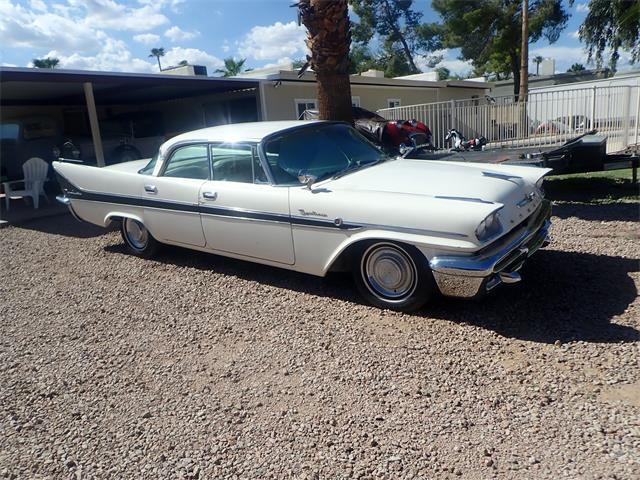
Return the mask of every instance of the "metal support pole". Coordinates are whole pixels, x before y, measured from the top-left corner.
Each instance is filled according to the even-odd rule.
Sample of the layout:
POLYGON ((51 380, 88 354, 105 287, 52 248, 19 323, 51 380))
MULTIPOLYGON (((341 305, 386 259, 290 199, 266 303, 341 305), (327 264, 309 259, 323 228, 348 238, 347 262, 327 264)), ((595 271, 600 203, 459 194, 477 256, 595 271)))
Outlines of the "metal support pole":
POLYGON ((596 108, 596 91, 597 87, 593 85, 592 92, 592 100, 591 111, 590 126, 590 130, 594 129, 595 122, 596 108))
POLYGON ((92 83, 86 81, 83 85, 90 124, 94 149, 98 167, 105 167, 104 155, 101 138, 95 102, 92 83))
POLYGON ((457 127, 459 126, 455 125, 456 121, 455 110, 454 112, 455 106, 455 100, 451 99, 453 100, 450 100, 450 121, 451 123, 449 128, 459 128, 457 127))
POLYGON ((640 81, 636 88, 636 101, 635 124, 635 145, 637 150, 640 143, 640 136, 639 138, 640 130, 640 81))
POLYGON ((625 86, 623 92, 622 118, 624 123, 622 127, 622 133, 623 137, 622 148, 625 149, 629 146, 629 130, 631 118, 630 111, 629 113, 631 100, 630 96, 631 86, 625 86))

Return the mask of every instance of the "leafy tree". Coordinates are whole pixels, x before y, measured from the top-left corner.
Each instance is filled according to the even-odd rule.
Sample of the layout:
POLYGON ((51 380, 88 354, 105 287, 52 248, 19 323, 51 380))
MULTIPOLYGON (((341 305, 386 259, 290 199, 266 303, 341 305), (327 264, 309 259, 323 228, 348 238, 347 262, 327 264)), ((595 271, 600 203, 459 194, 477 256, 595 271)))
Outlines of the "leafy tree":
POLYGON ((448 68, 444 67, 439 67, 435 69, 435 71, 438 76, 438 80, 445 80, 450 78, 451 74, 450 70, 448 68))
POLYGON ((241 59, 237 61, 234 58, 230 57, 224 59, 224 69, 217 69, 214 73, 220 73, 224 77, 230 77, 235 76, 242 72, 244 64, 246 61, 246 59, 241 59))
POLYGON ((350 67, 350 60, 349 56, 351 41, 350 25, 347 0, 299 0, 296 5, 302 22, 307 30, 307 46, 312 54, 307 58, 308 64, 315 72, 317 79, 317 91, 319 118, 325 120, 339 120, 353 122, 351 97, 351 88, 349 75, 350 67))
POLYGON ((575 63, 566 71, 569 72, 581 72, 586 70, 585 66, 583 64, 579 63, 575 63))
POLYGON ((45 57, 47 58, 35 59, 32 60, 33 66, 34 68, 45 69, 52 69, 56 68, 59 64, 60 60, 54 57, 45 57))
POLYGON ((603 54, 610 52, 608 61, 610 69, 615 71, 620 57, 620 49, 627 49, 631 51, 631 62, 634 63, 640 60, 640 3, 636 0, 589 0, 589 11, 579 30, 580 39, 588 48, 588 61, 595 59, 596 64, 600 69, 604 61, 603 54))
POLYGON ((166 56, 165 55, 165 51, 163 47, 159 47, 161 48, 152 48, 149 57, 156 57, 158 65, 160 71, 162 71, 162 65, 161 67, 160 57, 166 56))
MULTIPOLYGON (((522 34, 521 23, 521 0, 432 0, 432 6, 441 16, 443 23, 443 43, 448 48, 461 48, 461 58, 471 61, 477 74, 491 74, 499 78, 503 78, 510 73, 514 80, 514 94, 518 96, 520 80, 520 50, 522 34)), ((529 5, 529 42, 535 42, 543 38, 552 43, 557 41, 568 20, 568 15, 561 0, 530 0, 529 5)))
POLYGON ((540 75, 539 74, 539 66, 544 60, 544 58, 542 56, 538 55, 539 56, 535 56, 532 61, 536 64, 536 76, 540 75))
POLYGON ((386 64, 391 63, 389 70, 394 71, 394 76, 421 72, 416 63, 416 56, 427 54, 441 48, 441 28, 435 24, 422 23, 422 13, 416 11, 412 8, 413 0, 350 0, 354 12, 359 18, 359 22, 354 24, 353 29, 354 41, 361 45, 369 44, 376 35, 380 40, 382 52, 375 56, 386 64))

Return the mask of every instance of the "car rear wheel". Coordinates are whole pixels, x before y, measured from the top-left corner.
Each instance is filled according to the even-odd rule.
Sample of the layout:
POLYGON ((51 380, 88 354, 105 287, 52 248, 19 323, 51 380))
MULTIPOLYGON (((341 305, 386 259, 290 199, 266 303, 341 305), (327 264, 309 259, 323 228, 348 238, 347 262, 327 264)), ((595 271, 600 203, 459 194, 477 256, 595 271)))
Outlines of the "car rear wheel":
POLYGON ((433 296, 435 290, 433 277, 424 256, 412 246, 391 242, 381 241, 364 244, 356 255, 352 270, 355 282, 362 296, 370 303, 378 307, 401 311, 411 311, 419 309, 433 296))
POLYGON ((159 244, 142 223, 136 220, 129 218, 123 218, 121 225, 121 233, 124 241, 129 251, 135 255, 145 258, 151 258, 156 254, 159 247, 159 244))

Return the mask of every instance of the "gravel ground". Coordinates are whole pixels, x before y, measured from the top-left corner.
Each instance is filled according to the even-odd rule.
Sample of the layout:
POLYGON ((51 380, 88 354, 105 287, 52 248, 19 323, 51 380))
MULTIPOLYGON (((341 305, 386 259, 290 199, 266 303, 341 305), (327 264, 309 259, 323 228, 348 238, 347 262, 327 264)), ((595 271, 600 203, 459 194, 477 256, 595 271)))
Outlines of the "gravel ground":
POLYGON ((479 303, 440 299, 416 315, 398 314, 361 305, 348 275, 335 275, 322 279, 176 248, 169 248, 154 262, 127 256, 117 231, 105 232, 63 216, 0 230, 2 280, 0 288, 0 478, 294 478, 299 479, 398 478, 640 478, 640 330, 638 205, 561 204, 555 208, 554 243, 531 260, 521 284, 503 289, 479 303))

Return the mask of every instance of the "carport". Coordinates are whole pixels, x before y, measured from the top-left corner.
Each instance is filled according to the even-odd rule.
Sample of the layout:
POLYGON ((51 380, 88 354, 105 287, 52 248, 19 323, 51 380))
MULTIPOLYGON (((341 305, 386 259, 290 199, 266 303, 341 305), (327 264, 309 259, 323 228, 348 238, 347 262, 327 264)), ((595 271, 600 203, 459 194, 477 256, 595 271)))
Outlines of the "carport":
POLYGON ((90 135, 97 166, 105 166, 105 158, 101 122, 110 115, 120 112, 138 112, 146 108, 161 116, 158 120, 167 124, 163 134, 167 138, 183 131, 219 124, 261 119, 258 80, 164 74, 144 74, 0 67, 0 92, 1 120, 23 117, 52 116, 64 124, 64 116, 71 111, 84 122, 88 116, 87 131, 90 135))

